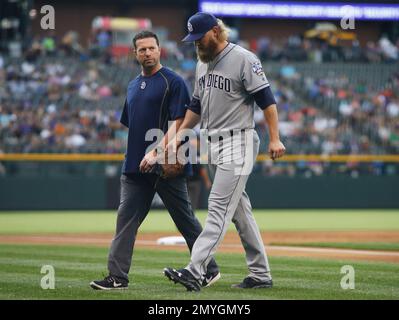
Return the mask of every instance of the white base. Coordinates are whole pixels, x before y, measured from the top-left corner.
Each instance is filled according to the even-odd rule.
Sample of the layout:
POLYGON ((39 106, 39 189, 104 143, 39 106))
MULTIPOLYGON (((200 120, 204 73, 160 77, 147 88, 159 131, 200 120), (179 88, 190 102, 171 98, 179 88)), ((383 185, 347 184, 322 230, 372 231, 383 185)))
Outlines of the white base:
POLYGON ((169 237, 158 238, 157 243, 159 245, 186 245, 186 242, 184 238, 180 236, 171 236, 169 237))

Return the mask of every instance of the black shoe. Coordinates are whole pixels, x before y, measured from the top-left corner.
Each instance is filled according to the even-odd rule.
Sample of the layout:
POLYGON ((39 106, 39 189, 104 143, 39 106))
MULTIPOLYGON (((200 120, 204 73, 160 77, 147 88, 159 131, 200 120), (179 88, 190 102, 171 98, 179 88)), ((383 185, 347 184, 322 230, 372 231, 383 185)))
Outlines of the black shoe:
POLYGON ((204 280, 202 282, 202 287, 208 287, 210 286, 220 279, 221 275, 219 271, 215 271, 217 272, 211 273, 208 272, 205 276, 204 280))
POLYGON ((246 277, 242 282, 238 284, 232 285, 233 288, 249 289, 256 288, 271 288, 273 287, 273 283, 272 279, 264 281, 255 280, 255 279, 250 277, 246 277))
POLYGON ((182 269, 176 270, 172 268, 164 268, 164 274, 167 278, 176 283, 179 283, 184 286, 187 290, 188 291, 199 291, 201 290, 201 286, 199 282, 195 279, 189 271, 185 269, 182 269))
POLYGON ((122 281, 118 279, 115 277, 109 275, 102 280, 92 281, 90 284, 91 287, 96 290, 116 290, 127 289, 128 287, 128 282, 126 281, 122 281))

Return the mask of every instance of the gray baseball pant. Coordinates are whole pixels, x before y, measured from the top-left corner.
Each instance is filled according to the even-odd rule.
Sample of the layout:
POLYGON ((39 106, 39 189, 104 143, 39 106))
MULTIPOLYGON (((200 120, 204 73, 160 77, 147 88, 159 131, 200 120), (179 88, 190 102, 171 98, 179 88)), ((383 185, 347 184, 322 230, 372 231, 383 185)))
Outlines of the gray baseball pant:
POLYGON ((246 254, 246 260, 249 271, 249 276, 260 281, 271 279, 269 264, 260 232, 252 213, 251 203, 245 189, 246 184, 259 150, 259 138, 255 130, 246 130, 239 138, 225 137, 221 142, 212 140, 208 145, 208 158, 211 157, 211 170, 215 172, 214 179, 208 202, 208 215, 202 232, 193 246, 190 263, 186 268, 198 281, 202 281, 206 273, 206 268, 223 239, 232 220, 238 232, 246 254))
MULTIPOLYGON (((160 178, 154 174, 137 174, 129 176, 121 175, 121 182, 120 204, 118 210, 115 235, 110 248, 108 259, 108 266, 109 274, 118 278, 128 281, 128 275, 131 265, 134 245, 138 229, 146 217, 150 209, 155 192, 157 192, 163 201, 177 228, 185 239, 190 252, 197 238, 202 230, 201 224, 194 215, 188 195, 186 181, 185 177, 178 177, 170 179, 164 179, 160 178)), ((211 273, 218 272, 218 267, 216 263, 212 258, 207 270, 211 273)))

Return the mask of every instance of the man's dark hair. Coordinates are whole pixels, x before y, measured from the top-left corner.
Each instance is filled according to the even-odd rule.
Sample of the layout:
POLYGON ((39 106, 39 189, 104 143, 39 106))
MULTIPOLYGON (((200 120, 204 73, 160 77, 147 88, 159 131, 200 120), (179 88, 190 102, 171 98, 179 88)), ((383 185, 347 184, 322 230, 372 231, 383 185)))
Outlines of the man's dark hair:
POLYGON ((156 34, 148 30, 144 30, 136 34, 134 38, 133 39, 133 44, 135 49, 137 49, 136 45, 136 41, 141 39, 150 38, 155 38, 157 44, 159 47, 159 40, 156 34))

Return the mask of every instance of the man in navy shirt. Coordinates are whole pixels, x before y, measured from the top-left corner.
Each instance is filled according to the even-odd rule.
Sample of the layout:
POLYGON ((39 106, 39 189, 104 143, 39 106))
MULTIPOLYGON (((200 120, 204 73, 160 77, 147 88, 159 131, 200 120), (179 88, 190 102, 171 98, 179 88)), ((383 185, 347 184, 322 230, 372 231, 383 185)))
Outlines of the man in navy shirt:
MULTIPOLYGON (((184 119, 186 108, 190 101, 188 91, 183 79, 170 69, 163 67, 160 63, 160 52, 159 41, 156 35, 149 31, 144 31, 137 34, 133 40, 134 50, 143 72, 128 84, 127 94, 120 122, 129 128, 127 149, 121 175, 121 193, 116 226, 116 232, 110 248, 108 259, 108 267, 109 275, 102 280, 93 281, 89 284, 93 289, 106 290, 128 288, 128 275, 132 261, 133 249, 136 236, 139 227, 149 212, 155 192, 159 194, 170 214, 177 228, 185 239, 190 251, 196 239, 202 231, 202 227, 194 215, 188 195, 185 176, 183 175, 174 178, 164 179, 149 169, 157 167, 145 164, 156 156, 156 150, 146 153, 148 147, 154 143, 146 139, 146 133, 152 129, 160 129, 166 134, 159 144, 161 147, 166 145, 170 132, 176 131, 184 119), (168 121, 173 121, 172 125, 168 131, 168 121)), ((208 267, 203 286, 209 286, 221 277, 216 263, 213 259, 208 267)))

